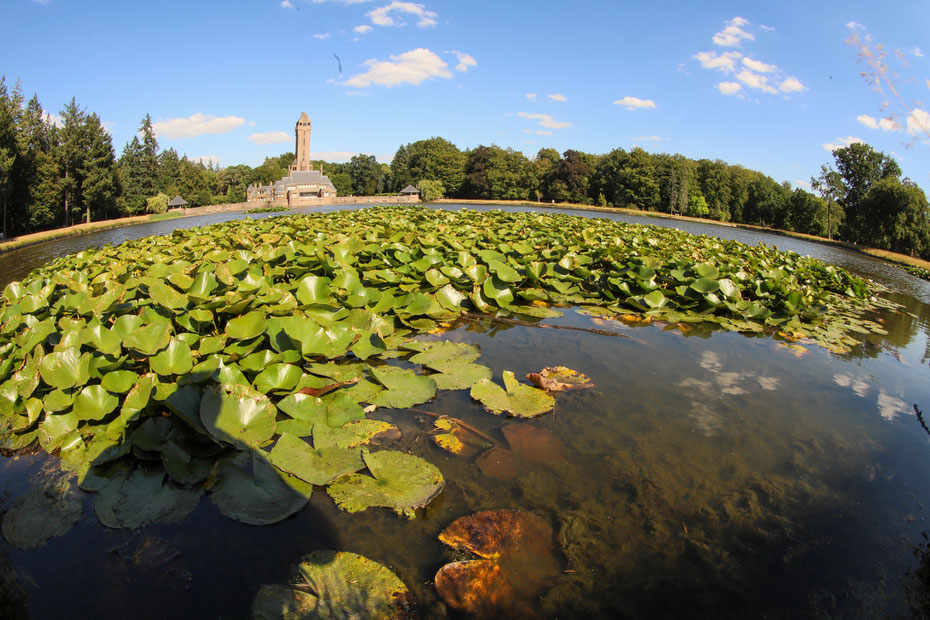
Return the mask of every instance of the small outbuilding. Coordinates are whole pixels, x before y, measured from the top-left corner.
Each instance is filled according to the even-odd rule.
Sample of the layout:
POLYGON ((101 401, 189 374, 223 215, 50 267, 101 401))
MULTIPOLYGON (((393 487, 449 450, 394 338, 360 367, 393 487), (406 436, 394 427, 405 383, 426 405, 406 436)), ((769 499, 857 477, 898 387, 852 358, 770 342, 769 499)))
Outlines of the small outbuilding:
POLYGON ((412 185, 408 185, 400 191, 400 195, 405 196, 415 195, 419 195, 420 191, 412 185))
POLYGON ((182 198, 178 194, 174 198, 167 203, 168 208, 172 209, 179 208, 187 207, 189 203, 182 198))

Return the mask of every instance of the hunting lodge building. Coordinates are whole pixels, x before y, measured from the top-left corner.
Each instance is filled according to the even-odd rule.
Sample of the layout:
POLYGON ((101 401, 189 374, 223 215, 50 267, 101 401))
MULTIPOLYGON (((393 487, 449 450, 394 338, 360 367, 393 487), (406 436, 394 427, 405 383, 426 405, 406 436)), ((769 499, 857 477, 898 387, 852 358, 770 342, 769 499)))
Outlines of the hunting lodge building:
POLYGON ((289 167, 287 176, 270 185, 249 185, 246 193, 248 202, 260 202, 268 206, 284 206, 291 207, 318 204, 321 199, 336 198, 336 188, 322 170, 312 170, 310 159, 310 145, 311 121, 304 111, 297 122, 295 130, 296 138, 295 159, 289 167))

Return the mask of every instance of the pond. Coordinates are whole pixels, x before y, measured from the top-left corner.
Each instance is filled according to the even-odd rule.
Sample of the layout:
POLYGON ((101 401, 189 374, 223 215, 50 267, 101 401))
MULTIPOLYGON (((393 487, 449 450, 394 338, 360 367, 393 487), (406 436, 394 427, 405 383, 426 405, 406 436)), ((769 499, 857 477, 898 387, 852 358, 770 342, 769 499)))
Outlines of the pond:
MULTIPOLYGON (((70 532, 34 549, 22 550, 0 543, 0 582, 6 583, 3 617, 250 617, 253 598, 263 584, 287 583, 301 558, 312 551, 333 549, 361 554, 391 568, 411 590, 416 615, 463 617, 444 606, 432 584, 438 568, 465 555, 451 551, 436 538, 454 520, 481 510, 516 509, 537 515, 554 528, 560 572, 528 610, 542 617, 757 617, 892 616, 908 613, 907 587, 916 587, 914 552, 930 525, 925 507, 930 505, 930 437, 920 428, 911 403, 930 411, 930 285, 880 261, 835 247, 726 227, 615 215, 622 221, 673 226, 752 244, 761 242, 813 256, 887 285, 900 311, 882 310, 877 318, 888 335, 870 334, 849 354, 689 325, 640 324, 590 316, 574 307, 543 323, 580 329, 548 329, 476 319, 451 326, 444 339, 481 346, 481 363, 493 369, 495 382, 508 369, 519 378, 559 364, 587 374, 597 387, 557 394, 553 412, 519 423, 524 441, 516 439, 513 420, 489 414, 463 390, 444 391, 416 411, 386 408, 380 416, 402 432, 392 449, 418 454, 440 469, 447 483, 441 494, 410 521, 382 508, 352 514, 339 510, 325 492, 314 491, 306 508, 283 522, 257 528, 226 518, 205 498, 179 523, 149 525, 135 531, 106 529, 94 518, 93 495, 85 496, 82 517, 70 532), (499 452, 463 458, 442 450, 431 440, 432 414, 454 416, 491 439, 499 452)), ((0 287, 57 256, 100 245, 231 219, 228 214, 122 228, 0 254, 0 287)), ((37 479, 58 466, 41 452, 0 460, 0 507, 6 509, 37 479)))

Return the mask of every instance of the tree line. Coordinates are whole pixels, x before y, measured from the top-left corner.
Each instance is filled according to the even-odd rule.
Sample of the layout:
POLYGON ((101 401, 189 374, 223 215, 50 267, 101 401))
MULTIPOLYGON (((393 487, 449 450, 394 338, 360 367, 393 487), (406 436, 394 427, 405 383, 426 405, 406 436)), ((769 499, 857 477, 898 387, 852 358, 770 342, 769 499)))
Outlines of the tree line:
MULTIPOLYGON (((435 137, 399 146, 390 165, 379 163, 374 155, 359 154, 346 163, 313 162, 314 169, 323 169, 341 195, 391 195, 412 184, 420 189, 422 199, 451 198, 577 203, 654 211, 764 226, 842 240, 916 256, 930 257, 930 227, 927 198, 918 186, 903 176, 897 163, 885 154, 859 143, 833 151, 833 159, 811 181, 813 193, 740 166, 714 160, 618 148, 602 155, 573 150, 540 149, 532 160, 514 149, 483 145, 463 151, 444 138, 435 137)), ((57 124, 51 122, 34 95, 27 103, 18 84, 10 90, 0 77, 0 199, 5 237, 94 220, 165 211, 169 198, 179 194, 193 206, 245 201, 248 184, 269 184, 285 176, 294 153, 266 158, 260 166, 236 165, 221 167, 181 158, 173 148, 160 150, 149 115, 141 120, 139 131, 116 158, 110 137, 96 114, 89 114, 73 100, 62 110, 57 124)))

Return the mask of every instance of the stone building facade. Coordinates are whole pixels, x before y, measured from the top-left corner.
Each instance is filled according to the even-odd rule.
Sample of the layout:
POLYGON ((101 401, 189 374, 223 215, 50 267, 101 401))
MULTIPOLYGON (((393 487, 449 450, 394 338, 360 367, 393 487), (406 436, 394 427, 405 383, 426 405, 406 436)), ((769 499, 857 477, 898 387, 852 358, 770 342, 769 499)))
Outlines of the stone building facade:
POLYGON ((296 143, 295 149, 296 157, 289 167, 288 175, 273 184, 267 185, 249 185, 246 194, 248 203, 260 203, 264 206, 285 206, 292 207, 318 204, 324 199, 336 198, 336 188, 322 170, 312 170, 310 160, 310 137, 312 126, 308 115, 304 112, 297 122, 295 129, 296 143))

